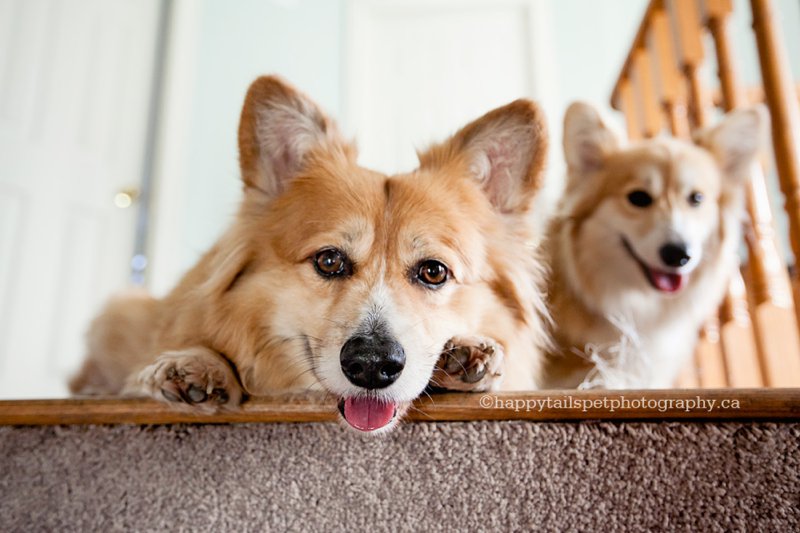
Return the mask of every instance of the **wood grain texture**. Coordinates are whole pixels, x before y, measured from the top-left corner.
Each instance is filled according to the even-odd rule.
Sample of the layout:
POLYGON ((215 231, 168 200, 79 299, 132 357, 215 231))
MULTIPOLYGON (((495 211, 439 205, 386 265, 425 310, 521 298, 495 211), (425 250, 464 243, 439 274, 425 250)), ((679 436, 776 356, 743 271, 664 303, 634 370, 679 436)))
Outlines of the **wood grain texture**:
MULTIPOLYGON (((800 339, 797 328, 790 323, 795 315, 792 299, 791 283, 776 240, 764 171, 760 164, 754 164, 747 192, 747 210, 751 219, 746 234, 749 259, 748 266, 750 274, 748 278, 753 319, 753 328, 730 328, 730 345, 747 347, 752 344, 751 336, 756 341, 758 349, 741 349, 731 353, 728 362, 729 385, 737 387, 776 383, 782 386, 797 386, 800 382, 800 358, 790 355, 800 353, 800 339), (757 362, 749 353, 758 353, 757 362), (791 362, 797 363, 796 369, 791 368, 791 362)), ((738 79, 728 24, 733 7, 730 0, 706 0, 707 24, 714 42, 721 90, 721 104, 725 111, 731 111, 746 104, 744 93, 738 79)), ((728 298, 730 302, 742 302, 741 298, 728 298)))
POLYGON ((695 353, 694 361, 687 363, 696 365, 696 373, 700 388, 721 388, 727 385, 725 377, 725 359, 724 346, 721 341, 720 328, 720 320, 715 316, 711 316, 706 322, 700 333, 695 353))
MULTIPOLYGON (((696 389, 633 391, 538 391, 519 393, 460 393, 438 394, 418 400, 405 418, 413 422, 440 421, 512 420, 546 421, 621 420, 800 420, 800 388, 788 389, 696 389)), ((22 400, 0 401, 0 425, 151 424, 204 423, 335 422, 338 417, 334 398, 319 395, 257 397, 244 403, 241 408, 213 415, 201 415, 181 410, 150 400, 125 398, 48 400, 22 400)))
POLYGON ((640 127, 641 123, 639 107, 631 80, 626 79, 621 81, 619 85, 620 102, 620 108, 623 112, 626 122, 626 129, 629 141, 635 141, 641 138, 641 132, 640 127))
POLYGON ((699 387, 699 379, 697 373, 697 365, 696 361, 697 351, 696 349, 694 356, 682 368, 674 385, 676 389, 694 389, 699 387))
POLYGON ((620 94, 623 82, 628 82, 631 77, 630 72, 633 65, 636 52, 639 48, 646 46, 646 40, 650 22, 653 15, 657 10, 663 9, 664 4, 664 0, 651 0, 646 9, 633 41, 633 44, 629 51, 615 85, 612 91, 611 104, 612 108, 628 113, 623 108, 624 102, 623 95, 620 94))
POLYGON ((653 74, 653 64, 648 47, 637 50, 634 60, 633 76, 635 91, 639 98, 643 117, 642 125, 644 138, 650 138, 656 136, 661 132, 663 125, 663 118, 662 107, 659 102, 653 74))

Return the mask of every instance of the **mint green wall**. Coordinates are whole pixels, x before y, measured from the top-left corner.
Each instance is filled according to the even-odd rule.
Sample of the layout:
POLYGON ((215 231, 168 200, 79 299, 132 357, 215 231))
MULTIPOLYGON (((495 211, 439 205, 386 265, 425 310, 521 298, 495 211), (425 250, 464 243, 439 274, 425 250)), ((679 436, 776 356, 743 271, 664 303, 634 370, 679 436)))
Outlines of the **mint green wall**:
MULTIPOLYGON (((316 99, 325 109, 345 123, 348 117, 341 117, 344 85, 344 52, 347 0, 199 0, 194 90, 190 95, 192 112, 187 152, 187 204, 182 216, 181 258, 186 267, 190 266, 227 225, 236 208, 240 193, 236 145, 236 130, 241 103, 248 84, 260 73, 279 72, 316 99)), ((549 180, 560 180, 560 118, 566 106, 575 99, 592 101, 607 108, 612 87, 645 9, 648 0, 539 0, 550 2, 554 75, 548 82, 555 89, 543 104, 551 120, 553 163, 549 180)), ((737 12, 732 28, 743 80, 752 85, 759 83, 757 58, 750 29, 749 0, 735 0, 737 12)), ((800 79, 800 2, 796 0, 775 0, 796 79, 800 79)), ((773 183, 773 203, 780 216, 782 201, 773 183)), ((715 72, 712 65, 707 74, 710 79, 715 72)), ((622 126, 622 118, 616 113, 615 120, 622 126)))
POLYGON ((188 192, 184 224, 184 261, 188 267, 207 249, 229 222, 240 198, 240 187, 236 139, 239 115, 248 84, 260 74, 279 73, 310 94, 333 115, 339 115, 340 93, 342 2, 338 0, 299 0, 291 1, 239 0, 235 1, 203 0, 200 9, 200 24, 197 32, 196 73, 191 108, 191 135, 188 145, 188 192))

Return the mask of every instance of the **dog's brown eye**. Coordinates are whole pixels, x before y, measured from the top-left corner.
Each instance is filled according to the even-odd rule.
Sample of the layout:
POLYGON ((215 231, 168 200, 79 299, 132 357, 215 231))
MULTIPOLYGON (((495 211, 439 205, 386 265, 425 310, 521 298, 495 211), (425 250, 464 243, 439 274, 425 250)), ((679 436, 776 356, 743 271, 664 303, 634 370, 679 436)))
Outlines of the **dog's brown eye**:
POLYGON ((350 262, 346 255, 342 252, 333 248, 318 251, 312 260, 317 273, 326 278, 342 276, 350 274, 350 262))
POLYGON ((642 208, 647 207, 653 203, 653 199, 648 192, 641 190, 634 190, 627 195, 628 201, 634 206, 642 208))
POLYGON ((428 286, 435 288, 442 285, 447 281, 449 272, 446 266, 441 262, 433 260, 427 260, 422 262, 419 266, 416 276, 419 281, 428 286))
POLYGON ((704 198, 702 193, 698 191, 694 191, 688 196, 687 200, 690 206, 697 206, 701 204, 704 198))

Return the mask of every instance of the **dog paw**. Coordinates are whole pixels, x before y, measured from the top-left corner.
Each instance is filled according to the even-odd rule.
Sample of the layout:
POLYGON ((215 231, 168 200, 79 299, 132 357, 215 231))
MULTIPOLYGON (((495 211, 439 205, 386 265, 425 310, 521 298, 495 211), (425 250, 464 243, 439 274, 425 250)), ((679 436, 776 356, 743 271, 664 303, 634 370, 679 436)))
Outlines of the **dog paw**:
POLYGON ((446 390, 467 391, 480 391, 491 390, 495 385, 499 385, 502 375, 502 369, 504 354, 502 347, 498 343, 491 339, 483 337, 454 337, 446 343, 435 369, 431 382, 435 386, 446 390))
POLYGON ((219 355, 205 348, 165 353, 159 356, 153 364, 145 368, 139 375, 139 381, 149 396, 174 405, 188 407, 192 409, 207 412, 214 412, 222 408, 238 406, 242 400, 242 390, 230 365, 219 355))

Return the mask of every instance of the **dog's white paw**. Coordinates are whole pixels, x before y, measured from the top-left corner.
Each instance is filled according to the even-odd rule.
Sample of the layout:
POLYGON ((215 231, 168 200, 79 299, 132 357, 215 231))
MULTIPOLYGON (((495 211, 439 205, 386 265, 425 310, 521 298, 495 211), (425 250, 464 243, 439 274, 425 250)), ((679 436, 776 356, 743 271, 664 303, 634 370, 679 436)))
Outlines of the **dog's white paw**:
POLYGON ((436 366, 431 382, 436 387, 448 390, 465 391, 482 391, 491 390, 501 383, 504 355, 503 347, 492 339, 484 337, 454 337, 447 342, 436 366))
POLYGON ((243 395, 242 389, 229 363, 218 354, 206 348, 199 347, 175 352, 167 352, 159 356, 154 363, 143 369, 138 377, 139 389, 154 398, 178 406, 182 406, 205 412, 214 412, 225 407, 235 407, 241 403, 243 395))

